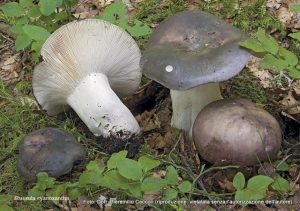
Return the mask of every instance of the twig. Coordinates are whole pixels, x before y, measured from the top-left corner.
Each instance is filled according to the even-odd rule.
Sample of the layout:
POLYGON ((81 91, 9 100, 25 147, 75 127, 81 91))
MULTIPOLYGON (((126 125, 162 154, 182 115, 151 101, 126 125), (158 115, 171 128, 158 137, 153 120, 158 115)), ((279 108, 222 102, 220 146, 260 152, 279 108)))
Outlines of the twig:
MULTIPOLYGON (((209 196, 207 191, 205 187, 204 186, 202 179, 202 177, 200 177, 197 181, 197 182, 199 186, 208 196, 207 196, 209 200, 209 201, 213 201, 211 197, 209 196)), ((178 152, 177 152, 181 159, 184 164, 192 176, 193 175, 195 174, 193 172, 186 160, 183 155, 182 155, 178 152)), ((212 203, 211 205, 218 211, 222 211, 221 210, 216 204, 212 203)), ((195 179, 195 177, 192 178, 195 179)))

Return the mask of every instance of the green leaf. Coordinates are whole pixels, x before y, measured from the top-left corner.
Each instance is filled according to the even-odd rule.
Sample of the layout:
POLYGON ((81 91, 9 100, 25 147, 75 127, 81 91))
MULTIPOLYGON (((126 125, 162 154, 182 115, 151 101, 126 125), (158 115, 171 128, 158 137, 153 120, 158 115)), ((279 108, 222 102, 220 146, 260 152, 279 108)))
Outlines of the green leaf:
POLYGON ((30 6, 34 3, 33 2, 32 0, 20 0, 19 3, 23 8, 30 6))
POLYGON ((12 195, 2 195, 1 193, 0 198, 0 205, 7 204, 13 202, 13 200, 14 196, 12 195))
MULTIPOLYGON (((247 201, 251 200, 252 192, 251 190, 247 189, 243 189, 241 190, 237 190, 235 194, 235 200, 238 201, 247 201)), ((240 204, 243 206, 247 206, 246 202, 245 204, 240 204)))
POLYGON ((105 174, 104 179, 101 183, 101 185, 107 187, 115 189, 128 189, 129 187, 128 182, 129 184, 129 180, 124 177, 116 170, 111 170, 105 174))
POLYGON ((165 195, 165 196, 161 198, 164 200, 169 200, 174 199, 176 198, 178 194, 177 190, 176 190, 172 188, 168 188, 167 190, 166 188, 165 195))
POLYGON ((182 193, 186 193, 190 191, 192 188, 192 186, 190 182, 188 181, 183 181, 178 187, 178 188, 182 193))
POLYGON ((85 187, 87 185, 91 184, 96 185, 100 183, 102 181, 103 177, 101 173, 102 172, 100 172, 96 170, 85 170, 80 176, 78 182, 78 186, 81 187, 85 187))
POLYGON ((115 24, 117 23, 119 19, 124 18, 126 14, 126 10, 125 9, 126 5, 120 1, 118 1, 113 3, 106 8, 102 14, 101 19, 109 22, 113 24, 115 24))
POLYGON ((267 188, 269 184, 270 185, 273 182, 275 181, 271 178, 267 176, 262 175, 258 175, 253 177, 248 180, 247 188, 248 188, 253 191, 264 188, 267 188))
POLYGON ((293 4, 295 5, 291 5, 289 8, 294 10, 299 13, 300 13, 300 4, 293 4))
POLYGON ((266 51, 262 46, 261 44, 251 39, 249 39, 243 42, 238 42, 239 46, 240 44, 241 46, 254 51, 257 52, 266 52, 266 51))
POLYGON ((288 181, 280 176, 281 175, 277 174, 275 176, 275 181, 270 185, 272 189, 280 191, 287 191, 291 189, 288 181))
POLYGON ((6 15, 10 17, 19 16, 23 14, 24 12, 24 11, 23 7, 19 4, 15 2, 12 2, 4 4, 1 8, 5 15, 6 15))
POLYGON ((72 184, 67 188, 68 196, 70 200, 74 200, 78 199, 79 196, 85 192, 85 188, 81 188, 76 185, 79 183, 75 183, 73 184, 72 184))
POLYGON ((28 21, 29 21, 27 17, 20 17, 22 18, 18 18, 16 21, 16 24, 19 25, 23 25, 28 23, 28 21))
POLYGON ((260 68, 263 69, 270 69, 276 71, 280 71, 286 69, 288 66, 288 62, 286 60, 280 59, 277 58, 270 54, 266 54, 268 55, 265 55, 261 63, 260 68))
POLYGON ((0 205, 0 210, 7 211, 13 211, 15 210, 10 207, 11 206, 4 205, 0 205))
POLYGON ((34 5, 28 10, 27 15, 27 16, 31 18, 35 18, 41 15, 42 14, 38 5, 34 5))
POLYGON ((292 52, 280 46, 279 47, 279 54, 287 61, 289 65, 294 66, 298 64, 298 59, 296 55, 292 52))
POLYGON ((257 38, 260 42, 263 48, 268 52, 272 54, 276 54, 278 50, 279 45, 278 44, 276 40, 271 36, 266 34, 264 29, 263 31, 263 29, 259 27, 257 33, 257 38))
POLYGON ((64 20, 64 19, 68 17, 68 15, 66 11, 62 12, 60 12, 55 14, 55 20, 58 21, 64 20))
POLYGON ((45 40, 43 41, 47 40, 47 39, 50 35, 50 33, 45 29, 41 27, 30 25, 24 25, 23 28, 24 32, 32 39, 39 41, 40 40, 45 40))
POLYGON ((147 178, 142 182, 141 189, 142 191, 147 192, 156 192, 160 190, 167 185, 167 184, 166 180, 165 180, 161 178, 149 177, 151 178, 147 178))
POLYGON ((100 161, 101 163, 100 159, 98 163, 96 160, 92 160, 94 161, 90 161, 86 167, 87 170, 93 170, 97 172, 99 174, 100 172, 100 174, 104 171, 104 167, 100 168, 100 161))
POLYGON ((141 183, 139 182, 136 182, 132 183, 128 183, 128 187, 130 192, 131 192, 133 196, 139 198, 141 195, 141 183))
POLYGON ((120 158, 118 162, 117 163, 117 169, 120 174, 124 177, 128 179, 136 180, 140 180, 142 176, 142 170, 140 166, 137 161, 126 158, 120 158))
MULTIPOLYGON (((276 161, 273 163, 273 166, 277 167, 276 170, 279 171, 288 171, 290 167, 286 162, 276 161)), ((299 73, 300 75, 300 72, 299 73)))
POLYGON ((54 11, 56 7, 57 1, 55 0, 40 0, 39 5, 40 3, 40 10, 42 13, 43 14, 46 16, 47 16, 51 15, 54 11))
POLYGON ((168 166, 167 171, 165 176, 165 180, 166 180, 168 184, 173 185, 177 185, 178 183, 178 174, 174 167, 172 166, 168 166))
POLYGON ((158 160, 153 159, 147 156, 141 156, 138 161, 138 162, 143 170, 145 172, 146 172, 160 165, 160 161, 158 160))
POLYGON ((119 159, 124 158, 125 158, 128 152, 126 150, 122 150, 124 151, 121 151, 117 153, 113 153, 109 160, 107 162, 107 166, 108 170, 112 169, 117 168, 117 164, 119 161, 119 159))
POLYGON ((300 78, 300 73, 299 69, 297 69, 293 67, 289 67, 286 69, 290 72, 288 72, 289 76, 293 77, 294 78, 300 78))
POLYGON ((300 41, 300 32, 296 32, 298 33, 294 33, 287 35, 289 36, 300 41))
POLYGON ((63 1, 64 0, 57 0, 56 5, 56 7, 60 7, 62 5, 63 1))
POLYGON ((233 186, 234 186, 236 190, 240 190, 244 188, 245 184, 245 179, 244 175, 240 172, 238 172, 235 176, 233 180, 233 186))
POLYGON ((126 22, 122 22, 121 21, 119 25, 118 23, 117 25, 126 30, 132 35, 130 36, 137 37, 147 35, 152 33, 152 29, 148 26, 146 25, 142 26, 142 22, 141 22, 138 20, 134 20, 134 26, 130 26, 126 23, 125 25, 124 23, 126 22), (124 24, 120 24, 122 23, 123 23, 124 24))
POLYGON ((39 53, 41 49, 41 48, 45 41, 36 41, 32 42, 31 50, 32 50, 39 53))
MULTIPOLYGON (((65 191, 66 191, 67 187, 71 185, 71 183, 69 182, 65 182, 65 183, 58 185, 53 185, 50 189, 46 191, 46 196, 51 197, 58 197, 62 196, 65 191)), ((58 205, 59 201, 60 200, 51 200, 57 205, 58 205)))
POLYGON ((45 172, 41 172, 36 175, 38 180, 38 181, 35 186, 31 189, 29 190, 28 195, 30 196, 37 197, 41 197, 45 195, 45 190, 50 187, 54 185, 55 178, 49 177, 48 178, 48 174, 45 172))
POLYGON ((10 27, 10 31, 17 34, 24 34, 23 27, 23 25, 21 25, 17 24, 19 25, 14 25, 10 27))
POLYGON ((22 34, 20 35, 16 38, 15 45, 16 50, 18 51, 29 46, 32 40, 32 39, 25 34, 22 34))

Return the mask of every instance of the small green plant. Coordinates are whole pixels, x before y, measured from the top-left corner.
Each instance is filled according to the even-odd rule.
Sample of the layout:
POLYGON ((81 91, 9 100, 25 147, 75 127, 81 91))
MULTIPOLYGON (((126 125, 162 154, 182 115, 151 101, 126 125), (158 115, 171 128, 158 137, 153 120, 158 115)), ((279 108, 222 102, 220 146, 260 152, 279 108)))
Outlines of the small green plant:
MULTIPOLYGON (((260 67, 262 69, 268 69, 272 70, 276 72, 287 72, 291 77, 296 78, 300 78, 300 68, 299 61, 296 55, 292 52, 280 46, 274 38, 266 33, 263 29, 259 27, 256 36, 259 42, 252 39, 249 39, 243 42, 239 42, 240 45, 255 52, 265 54, 261 62, 260 67)), ((300 32, 292 33, 287 36, 289 36, 300 41, 300 32)), ((290 7, 300 13, 300 5, 294 5, 290 7)))
MULTIPOLYGON (((78 0, 40 0, 36 1, 30 0, 20 0, 19 3, 15 2, 11 2, 4 4, 1 8, 4 14, 15 19, 15 24, 9 29, 14 33, 19 34, 15 42, 15 47, 17 51, 25 48, 31 45, 31 49, 33 52, 33 59, 36 63, 40 54, 40 49, 52 32, 64 24, 72 21, 71 8, 77 4, 78 0)), ((148 26, 144 25, 139 21, 135 19, 131 25, 126 17, 125 3, 120 2, 115 2, 106 8, 102 16, 95 17, 101 19, 102 19, 119 26, 129 32, 132 36, 136 37, 151 34, 152 30, 148 26)))
POLYGON ((14 211, 10 206, 10 205, 12 202, 13 196, 11 195, 0 195, 0 210, 10 211, 14 211))
POLYGON ((233 180, 233 185, 237 191, 236 190, 235 196, 235 200, 245 202, 240 205, 244 206, 248 206, 247 201, 264 199, 266 197, 266 193, 268 189, 271 189, 279 192, 284 191, 290 190, 290 187, 288 181, 283 178, 277 173, 276 172, 275 177, 274 179, 268 176, 262 175, 257 175, 249 179, 247 183, 247 186, 245 188, 245 179, 244 175, 240 172, 238 172, 235 176, 233 180))
POLYGON ((163 189, 165 189, 163 200, 168 200, 177 198, 180 193, 181 200, 185 200, 188 198, 184 195, 190 192, 193 187, 191 183, 187 181, 178 184, 178 174, 175 168, 171 165, 167 167, 165 178, 161 178, 153 177, 150 170, 160 165, 160 161, 151 158, 147 156, 141 156, 137 161, 126 158, 127 152, 128 151, 124 150, 112 155, 105 165, 101 160, 93 160, 86 166, 86 170, 80 175, 78 182, 74 183, 67 182, 60 184, 55 184, 55 179, 50 177, 44 172, 37 174, 38 181, 37 182, 33 189, 29 190, 29 196, 34 197, 41 197, 45 196, 54 198, 53 202, 57 204, 59 202, 59 198, 66 190, 70 200, 75 200, 83 193, 91 189, 102 187, 121 192, 125 190, 128 196, 138 199, 143 200, 142 196, 144 192, 150 193, 157 192, 163 189))

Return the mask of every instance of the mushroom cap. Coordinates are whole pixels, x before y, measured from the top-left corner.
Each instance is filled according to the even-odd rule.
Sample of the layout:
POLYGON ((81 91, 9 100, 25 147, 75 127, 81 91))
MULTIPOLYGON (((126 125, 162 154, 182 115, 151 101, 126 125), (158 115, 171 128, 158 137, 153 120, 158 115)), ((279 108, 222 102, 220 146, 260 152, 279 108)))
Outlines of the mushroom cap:
POLYGON ((229 98, 216 101, 209 104, 203 109, 199 113, 194 123, 193 130, 193 140, 198 151, 203 158, 211 163, 222 160, 242 162, 248 165, 252 165, 258 163, 258 160, 263 161, 276 158, 281 146, 282 140, 282 133, 279 124, 275 118, 265 110, 248 100, 236 98, 229 98))
POLYGON ((238 42, 243 41, 250 38, 246 34, 223 20, 211 14, 201 11, 184 11, 175 14, 164 20, 154 31, 150 37, 146 50, 144 51, 140 62, 143 74, 147 77, 152 79, 173 90, 186 90, 207 83, 224 81, 238 74, 244 67, 250 57, 250 53, 246 50, 239 46, 238 42))
MULTIPOLYGON (((140 51, 135 41, 126 31, 115 25, 105 21, 97 19, 84 19, 86 20, 72 22, 63 26, 54 32, 45 42, 41 50, 41 54, 44 61, 37 65, 34 70, 32 83, 34 95, 41 106, 50 115, 55 115, 64 110, 67 98, 83 78, 93 73, 104 73, 108 79, 110 86, 119 97, 124 97, 130 95, 135 92, 140 83, 142 75, 139 65, 140 56, 140 51)), ((98 94, 101 95, 101 89, 98 94)))
POLYGON ((86 152, 80 143, 73 137, 61 129, 48 127, 34 131, 30 133, 23 138, 19 144, 19 155, 17 163, 17 168, 20 174, 30 181, 37 181, 36 175, 40 172, 47 172, 49 176, 56 178, 68 172, 72 169, 73 163, 78 160, 84 160, 86 156, 86 152))

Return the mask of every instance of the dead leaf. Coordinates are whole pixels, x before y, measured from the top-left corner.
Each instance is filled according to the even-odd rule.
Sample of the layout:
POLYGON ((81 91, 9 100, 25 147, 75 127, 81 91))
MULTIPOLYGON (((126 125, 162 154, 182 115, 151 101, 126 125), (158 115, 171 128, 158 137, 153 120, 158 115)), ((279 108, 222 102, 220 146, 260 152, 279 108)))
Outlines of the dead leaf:
POLYGON ((286 107, 285 112, 290 115, 295 114, 299 114, 300 112, 300 107, 298 101, 296 100, 295 99, 293 95, 292 91, 289 91, 287 95, 279 102, 286 107))
POLYGON ((13 55, 9 52, 5 52, 2 56, 0 64, 0 80, 5 82, 8 83, 13 83, 21 80, 21 79, 24 75, 24 71, 22 71, 21 54, 22 53, 17 53, 13 55))
POLYGON ((268 177, 275 178, 276 169, 268 162, 264 162, 262 166, 258 169, 258 174, 263 175, 270 176, 268 177))

